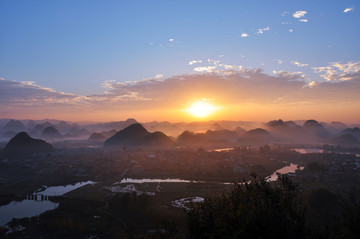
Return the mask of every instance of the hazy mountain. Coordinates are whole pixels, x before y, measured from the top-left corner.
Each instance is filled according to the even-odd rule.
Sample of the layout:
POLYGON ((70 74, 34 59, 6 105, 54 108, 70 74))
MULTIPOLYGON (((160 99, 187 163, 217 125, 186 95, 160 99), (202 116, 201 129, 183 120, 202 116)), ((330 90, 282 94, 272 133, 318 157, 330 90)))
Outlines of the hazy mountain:
POLYGON ((115 135, 117 132, 116 130, 109 130, 111 131, 102 132, 103 135, 107 138, 109 138, 115 135))
POLYGON ((347 128, 347 125, 341 122, 331 122, 329 126, 332 127, 336 128, 343 129, 347 128))
POLYGON ((159 131, 155 131, 157 132, 150 133, 146 136, 139 139, 134 142, 134 145, 140 146, 157 147, 162 147, 160 148, 166 147, 170 147, 174 145, 174 141, 163 133, 159 131))
POLYGON ((222 125, 217 122, 215 123, 213 123, 210 127, 210 129, 217 130, 223 130, 224 128, 222 125))
POLYGON ((12 119, 0 119, 0 129, 11 120, 12 119))
POLYGON ((55 127, 53 128, 57 127, 51 123, 47 121, 46 122, 40 123, 35 126, 32 131, 32 132, 36 132, 40 134, 41 134, 42 131, 47 127, 55 127))
POLYGON ((7 144, 3 150, 3 154, 7 156, 32 155, 31 154, 35 153, 44 152, 48 152, 53 151, 53 147, 50 144, 43 140, 37 139, 35 139, 31 137, 25 132, 20 132, 22 133, 19 133, 10 140, 7 144))
POLYGON ((42 138, 51 139, 58 139, 63 137, 55 127, 50 127, 52 126, 48 127, 47 127, 42 131, 41 136, 42 138))
POLYGON ((195 133, 188 130, 187 130, 178 136, 176 142, 182 145, 186 145, 197 144, 199 143, 201 139, 198 134, 195 134, 195 133))
POLYGON ((157 132, 151 133, 146 130, 141 124, 137 123, 133 124, 118 132, 116 134, 105 141, 104 146, 139 146, 156 147, 160 148, 164 147, 168 147, 173 144, 173 141, 167 136, 161 132, 157 132))
POLYGON ((285 121, 285 124, 289 126, 290 127, 295 127, 299 126, 296 122, 292 121, 285 121))
POLYGON ((66 138, 87 138, 89 137, 91 133, 85 129, 79 127, 79 126, 75 126, 71 128, 70 128, 64 136, 66 138))
POLYGON ((354 146, 359 144, 360 142, 358 139, 358 138, 351 134, 343 134, 343 135, 333 138, 330 141, 331 144, 343 145, 348 146, 354 146))
POLYGON ((239 127, 236 127, 234 131, 236 132, 238 136, 242 136, 248 131, 243 128, 238 126, 239 127))
POLYGON ((243 135, 239 140, 239 143, 243 144, 254 145, 260 145, 267 144, 271 142, 272 138, 270 133, 264 129, 260 128, 255 128, 257 129, 250 130, 243 135))
POLYGON ((205 133, 204 137, 208 140, 212 140, 210 141, 217 140, 222 140, 233 141, 237 141, 238 137, 238 135, 236 131, 226 130, 227 129, 224 129, 220 130, 209 130, 205 133))
POLYGON ((243 137, 266 137, 270 136, 270 133, 264 129, 260 128, 258 128, 256 129, 250 130, 243 135, 243 137))
POLYGON ((21 121, 17 120, 14 120, 12 119, 4 125, 2 130, 5 131, 13 131, 17 132, 24 131, 26 129, 24 125, 23 125, 21 121))
POLYGON ((269 121, 265 126, 269 128, 288 128, 289 126, 284 122, 282 122, 284 121, 280 119, 278 120, 269 121))
POLYGON ((73 123, 71 124, 65 121, 61 121, 55 124, 56 128, 57 129, 62 132, 66 132, 75 127, 80 127, 77 124, 73 123))
POLYGON ((13 137, 18 133, 14 131, 5 131, 7 132, 3 132, 1 136, 2 137, 8 139, 13 137))
POLYGON ((341 131, 340 134, 350 134, 358 138, 359 140, 360 138, 360 128, 356 127, 352 128, 348 128, 341 131))
POLYGON ((106 140, 104 144, 106 146, 115 146, 122 145, 126 146, 129 145, 133 145, 135 141, 139 139, 148 135, 149 133, 141 124, 137 123, 132 125, 131 125, 122 130, 121 130, 113 136, 106 140))
POLYGON ((142 125, 148 129, 148 130, 153 131, 159 131, 164 132, 169 135, 177 136, 181 131, 181 129, 177 126, 174 124, 167 121, 157 122, 159 121, 153 121, 151 122, 145 123, 142 125))
POLYGON ((307 133, 306 137, 308 137, 315 138, 313 137, 322 138, 326 138, 331 136, 331 134, 327 131, 323 125, 319 123, 315 120, 309 120, 305 121, 303 126, 304 132, 306 135, 307 133))
POLYGON ((84 126, 84 128, 93 131, 107 131, 115 129, 116 130, 121 130, 133 124, 138 123, 135 119, 131 118, 128 119, 124 121, 111 122, 103 123, 92 124, 84 126))
POLYGON ((26 124, 27 129, 33 129, 35 127, 37 123, 33 120, 28 120, 26 124))
POLYGON ((89 136, 88 140, 97 141, 103 141, 107 138, 101 133, 94 132, 94 133, 89 136))
POLYGON ((329 132, 333 134, 337 134, 341 131, 347 128, 348 126, 345 124, 341 122, 331 122, 330 124, 322 123, 324 126, 329 132))

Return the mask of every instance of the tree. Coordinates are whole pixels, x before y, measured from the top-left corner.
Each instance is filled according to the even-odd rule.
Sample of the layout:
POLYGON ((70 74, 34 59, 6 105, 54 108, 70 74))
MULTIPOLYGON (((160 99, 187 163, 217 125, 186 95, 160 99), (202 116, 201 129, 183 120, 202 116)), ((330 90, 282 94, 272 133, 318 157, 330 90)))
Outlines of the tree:
POLYGON ((301 238, 304 230, 304 205, 298 185, 293 183, 286 175, 278 175, 279 179, 275 183, 271 183, 262 178, 258 178, 255 174, 252 174, 253 180, 249 182, 236 183, 231 191, 220 195, 205 199, 204 202, 194 205, 187 213, 188 224, 190 233, 192 238, 287 238, 301 238))

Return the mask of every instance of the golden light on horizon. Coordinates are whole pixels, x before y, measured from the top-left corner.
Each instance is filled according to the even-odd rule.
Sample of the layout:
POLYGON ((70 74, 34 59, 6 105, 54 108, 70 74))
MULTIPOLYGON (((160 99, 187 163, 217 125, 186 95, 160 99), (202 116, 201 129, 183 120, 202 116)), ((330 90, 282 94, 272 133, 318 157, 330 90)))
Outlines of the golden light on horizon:
POLYGON ((201 100, 199 100, 192 103, 186 110, 189 114, 197 118, 204 118, 209 116, 215 112, 217 108, 210 103, 205 101, 207 100, 205 99, 201 100))

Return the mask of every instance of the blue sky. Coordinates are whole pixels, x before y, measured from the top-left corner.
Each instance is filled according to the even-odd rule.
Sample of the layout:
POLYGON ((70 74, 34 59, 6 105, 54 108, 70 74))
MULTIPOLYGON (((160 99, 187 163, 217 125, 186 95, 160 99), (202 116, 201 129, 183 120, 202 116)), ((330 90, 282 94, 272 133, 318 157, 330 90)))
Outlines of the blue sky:
POLYGON ((335 62, 344 64, 360 62, 360 0, 266 1, 155 1, 91 1, 66 1, 19 1, 1 0, 0 5, 0 78, 7 81, 26 82, 55 91, 82 96, 99 95, 108 90, 104 85, 134 81, 143 81, 150 78, 164 79, 176 76, 207 72, 209 67, 213 70, 224 65, 241 66, 247 69, 261 68, 269 77, 282 71, 303 74, 306 83, 327 81, 315 67, 328 67, 335 62))

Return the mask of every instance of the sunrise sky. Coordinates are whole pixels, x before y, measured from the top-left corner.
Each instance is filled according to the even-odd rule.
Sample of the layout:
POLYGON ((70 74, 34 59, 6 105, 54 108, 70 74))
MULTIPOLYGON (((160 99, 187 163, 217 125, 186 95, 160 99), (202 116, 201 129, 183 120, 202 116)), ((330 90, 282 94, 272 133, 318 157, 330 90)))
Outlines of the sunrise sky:
POLYGON ((342 121, 348 123, 359 123, 360 116, 360 1, 356 0, 252 1, 207 0, 203 1, 136 0, 132 1, 69 0, 55 1, 18 1, 2 0, 0 6, 0 118, 32 119, 53 118, 76 121, 114 121, 133 117, 140 121, 164 120, 177 121, 209 120, 213 119, 259 121, 265 121, 281 118, 286 120, 315 119, 325 121, 342 121), (205 103, 211 112, 199 115, 193 112, 194 108, 201 111, 198 105, 205 103))

